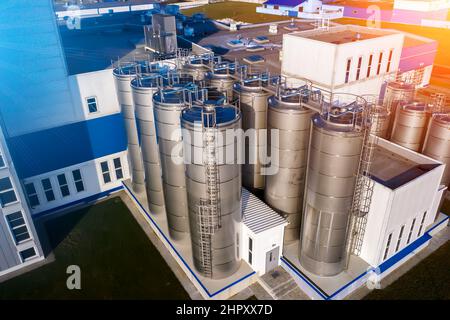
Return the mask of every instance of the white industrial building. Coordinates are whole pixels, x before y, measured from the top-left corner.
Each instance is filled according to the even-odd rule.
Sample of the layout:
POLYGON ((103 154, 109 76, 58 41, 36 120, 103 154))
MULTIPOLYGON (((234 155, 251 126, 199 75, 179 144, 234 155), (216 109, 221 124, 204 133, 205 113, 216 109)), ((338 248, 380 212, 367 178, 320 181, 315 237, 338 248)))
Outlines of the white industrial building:
MULTIPOLYGON (((0 73, 0 83, 8 83, 8 92, 21 92, 20 97, 6 95, 6 107, 1 108, 2 121, 0 171, 0 198, 2 202, 0 226, 0 276, 44 258, 33 224, 33 219, 92 202, 121 190, 127 193, 168 250, 205 299, 227 299, 280 265, 291 274, 302 290, 312 299, 342 299, 367 281, 372 269, 382 278, 413 253, 426 245, 434 232, 446 227, 448 218, 438 212, 446 186, 441 184, 444 167, 443 163, 383 139, 372 136, 375 146, 367 179, 371 179, 373 187, 369 212, 358 222, 362 225, 354 237, 356 243, 344 272, 328 277, 304 269, 299 260, 299 239, 286 243, 285 230, 289 219, 242 187, 242 193, 228 190, 227 180, 220 189, 220 193, 237 195, 233 203, 240 203, 238 224, 216 242, 211 240, 214 251, 221 242, 229 241, 232 250, 220 256, 231 256, 237 270, 223 272, 226 276, 215 278, 199 266, 195 254, 195 234, 187 232, 182 241, 173 237, 173 221, 150 210, 149 191, 135 190, 132 183, 133 173, 127 134, 143 134, 123 121, 123 91, 117 90, 112 68, 96 67, 88 72, 69 72, 69 60, 80 53, 63 49, 50 1, 25 14, 42 17, 38 24, 31 18, 20 21, 20 37, 16 37, 17 30, 6 31, 5 37, 18 46, 33 42, 42 53, 41 60, 24 50, 22 62, 8 75, 0 73), (18 241, 15 224, 19 219, 26 228, 29 237, 18 241), (4 199, 10 199, 12 190, 17 201, 4 204, 4 199), (19 81, 8 81, 11 76, 19 81), (24 78, 24 74, 34 75, 24 78)), ((265 62, 278 72, 296 94, 303 94, 295 108, 310 108, 313 112, 304 114, 309 117, 324 105, 313 99, 318 90, 324 94, 344 93, 348 96, 382 95, 386 80, 391 80, 399 71, 405 36, 399 32, 354 26, 334 26, 329 28, 273 35, 265 34, 269 42, 282 37, 282 45, 265 51, 265 62), (306 78, 312 87, 296 88, 305 83, 306 78)), ((28 1, 15 1, 15 5, 0 15, 9 25, 18 25, 13 17, 28 7, 28 1)), ((259 88, 265 97, 278 94, 269 85, 259 88)), ((234 33, 221 30, 221 41, 233 39, 234 33)), ((259 34, 249 27, 240 31, 250 38, 259 34)), ((237 60, 245 58, 241 50, 231 50, 237 60)), ((200 62, 203 73, 217 70, 200 62)), ((5 63, 14 64, 14 54, 5 55, 5 63)), ((204 58, 180 61, 194 65, 204 58)), ((133 54, 124 49, 125 60, 132 60, 133 54)), ((181 177, 170 177, 186 189, 181 177)), ((147 137, 160 134, 152 128, 147 137)), ((240 181, 240 172, 230 179, 240 181)), ((131 73, 127 83, 137 75, 131 73)), ((129 96, 133 110, 130 86, 129 96)), ((230 82, 243 80, 236 77, 230 82)), ((77 40, 83 42, 83 34, 77 40)))
POLYGON ((315 86, 331 92, 344 92, 358 95, 373 94, 378 95, 387 76, 397 72, 403 45, 404 35, 400 32, 349 25, 331 27, 327 30, 316 30, 297 32, 284 35, 283 40, 282 62, 281 73, 291 81, 306 79, 312 81, 315 86), (299 51, 303 55, 299 60, 299 51))

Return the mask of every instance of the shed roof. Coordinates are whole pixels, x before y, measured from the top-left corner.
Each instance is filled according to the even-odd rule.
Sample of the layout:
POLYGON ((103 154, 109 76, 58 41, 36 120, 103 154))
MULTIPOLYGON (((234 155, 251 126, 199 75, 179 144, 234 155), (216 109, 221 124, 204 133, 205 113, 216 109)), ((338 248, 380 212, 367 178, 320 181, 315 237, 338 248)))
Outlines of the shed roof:
POLYGON ((242 196, 243 222, 250 230, 256 234, 281 225, 286 225, 288 224, 287 220, 277 213, 262 201, 246 189, 242 187, 242 196))

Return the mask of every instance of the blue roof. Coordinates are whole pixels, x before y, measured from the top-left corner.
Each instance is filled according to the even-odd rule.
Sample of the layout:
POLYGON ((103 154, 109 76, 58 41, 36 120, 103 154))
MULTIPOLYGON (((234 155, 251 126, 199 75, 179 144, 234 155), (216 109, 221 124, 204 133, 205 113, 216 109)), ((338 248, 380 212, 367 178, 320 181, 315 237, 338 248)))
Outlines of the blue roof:
POLYGON ((26 178, 41 174, 91 160, 111 154, 126 150, 127 144, 122 113, 115 114, 91 120, 74 123, 45 130, 8 138, 8 146, 10 149, 16 169, 20 178, 26 178))
POLYGON ((295 7, 307 0, 269 0, 264 3, 266 5, 275 5, 291 7, 295 7))

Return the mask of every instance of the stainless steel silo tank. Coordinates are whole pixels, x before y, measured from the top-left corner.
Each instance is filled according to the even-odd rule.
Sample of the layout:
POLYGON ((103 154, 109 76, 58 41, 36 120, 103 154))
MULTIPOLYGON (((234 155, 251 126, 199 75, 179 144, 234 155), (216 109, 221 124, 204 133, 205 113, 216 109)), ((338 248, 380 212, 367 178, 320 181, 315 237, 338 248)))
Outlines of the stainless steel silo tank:
POLYGON ((445 168, 441 183, 447 186, 450 184, 450 114, 435 114, 432 118, 430 123, 424 144, 423 153, 424 154, 432 158, 442 162, 446 165, 445 168))
POLYGON ((372 114, 372 118, 371 133, 377 136, 382 138, 387 139, 389 130, 390 118, 390 114, 385 107, 378 105, 374 106, 373 107, 372 114))
POLYGON ((127 139, 129 165, 133 190, 138 193, 145 191, 144 170, 139 143, 133 100, 130 82, 134 78, 139 67, 139 63, 128 63, 120 65, 113 70, 117 95, 121 110, 124 120, 127 139))
POLYGON ((420 102, 412 102, 414 103, 400 104, 397 108, 397 112, 395 118, 391 137, 391 141, 414 151, 420 151, 424 140, 431 114, 431 111, 428 104, 420 102))
POLYGON ((268 98, 271 94, 264 90, 265 83, 257 75, 234 84, 234 92, 236 96, 240 101, 240 106, 242 114, 242 127, 246 136, 244 145, 245 149, 245 162, 242 166, 242 182, 245 187, 252 189, 263 189, 265 185, 265 176, 261 174, 263 166, 266 160, 265 158, 267 143, 266 135, 267 123, 267 118, 268 98))
POLYGON ((383 102, 382 104, 390 115, 388 131, 387 139, 391 137, 392 129, 397 111, 397 107, 399 103, 406 103, 410 102, 414 100, 415 92, 415 85, 407 83, 398 81, 390 81, 386 86, 384 94, 383 102))
POLYGON ((271 135, 271 130, 278 130, 279 141, 275 140, 276 135, 273 135, 274 141, 270 138, 268 140, 268 147, 272 159, 271 166, 277 170, 275 174, 266 176, 265 195, 266 202, 273 208, 287 217, 289 225, 285 227, 284 239, 286 244, 300 238, 300 226, 305 180, 308 149, 312 111, 301 106, 299 100, 304 98, 300 95, 288 96, 274 96, 269 98, 269 103, 267 119, 268 132, 269 138, 271 135), (277 152, 277 156, 273 155, 277 152))
POLYGON ((141 146, 141 150, 145 173, 145 182, 148 206, 151 212, 156 214, 165 212, 164 196, 163 191, 162 178, 159 151, 156 134, 155 126, 153 102, 153 95, 163 84, 163 79, 159 73, 153 73, 135 78, 131 82, 136 119, 139 130, 141 146))
POLYGON ((194 79, 194 81, 203 81, 205 78, 206 72, 209 71, 209 67, 210 59, 207 57, 198 56, 200 57, 190 57, 187 61, 183 66, 181 71, 192 75, 194 79))
POLYGON ((361 131, 355 130, 355 123, 352 119, 353 115, 345 113, 338 117, 327 117, 317 114, 313 115, 309 152, 303 219, 302 219, 299 261, 306 270, 320 276, 334 276, 344 270, 346 262, 346 250, 347 234, 357 173, 362 147, 363 136, 361 131))
POLYGON ((156 131, 162 171, 163 189, 167 218, 170 236, 177 241, 183 239, 189 234, 189 228, 185 170, 183 155, 181 125, 180 119, 182 110, 185 108, 185 91, 183 87, 177 88, 168 88, 160 90, 153 95, 153 101, 156 131))
POLYGON ((206 77, 208 87, 213 87, 222 92, 226 94, 227 100, 229 103, 233 98, 233 85, 235 81, 233 77, 235 71, 233 66, 226 62, 219 64, 215 65, 212 71, 207 72, 206 77))
POLYGON ((218 279, 226 277, 234 273, 240 267, 240 258, 237 252, 239 234, 241 219, 241 182, 240 165, 237 161, 237 145, 238 141, 235 137, 235 131, 241 127, 241 117, 238 109, 228 105, 217 106, 207 103, 202 106, 194 106, 183 111, 182 117, 183 137, 186 166, 186 177, 188 194, 190 226, 194 265, 203 276, 218 279))

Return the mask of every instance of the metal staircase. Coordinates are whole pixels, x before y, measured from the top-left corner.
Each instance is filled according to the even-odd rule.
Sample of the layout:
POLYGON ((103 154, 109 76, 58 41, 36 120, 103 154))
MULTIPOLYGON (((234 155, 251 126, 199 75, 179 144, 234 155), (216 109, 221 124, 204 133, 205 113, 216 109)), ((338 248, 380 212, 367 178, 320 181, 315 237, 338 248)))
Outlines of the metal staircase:
POLYGON ((216 136, 217 132, 216 115, 214 107, 210 109, 202 112, 203 153, 203 162, 205 170, 206 198, 200 200, 198 207, 198 222, 200 234, 200 243, 202 268, 206 276, 212 277, 212 236, 221 226, 220 193, 220 181, 217 154, 216 136))

